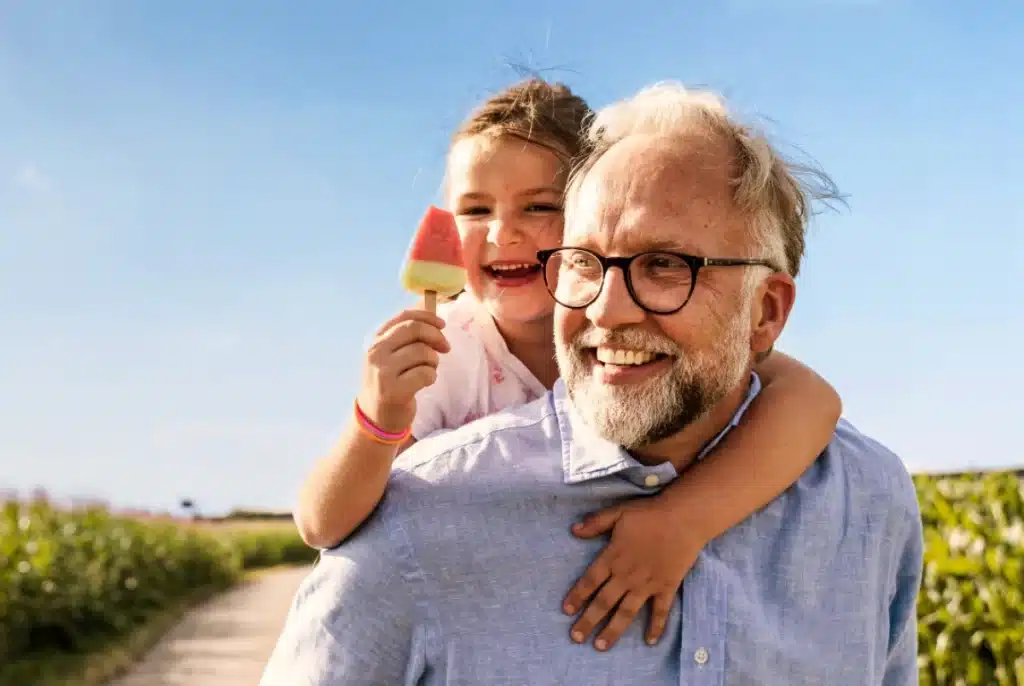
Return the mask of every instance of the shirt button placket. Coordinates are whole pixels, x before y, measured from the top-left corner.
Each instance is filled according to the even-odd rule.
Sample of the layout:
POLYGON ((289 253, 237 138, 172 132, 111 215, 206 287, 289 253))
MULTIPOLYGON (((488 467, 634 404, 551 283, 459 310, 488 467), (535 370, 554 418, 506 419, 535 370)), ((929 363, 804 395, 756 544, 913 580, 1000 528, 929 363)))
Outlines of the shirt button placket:
POLYGON ((682 591, 682 626, 680 686, 725 686, 725 624, 727 620, 728 604, 727 589, 723 580, 715 568, 717 563, 708 557, 707 551, 702 551, 690 574, 682 591))

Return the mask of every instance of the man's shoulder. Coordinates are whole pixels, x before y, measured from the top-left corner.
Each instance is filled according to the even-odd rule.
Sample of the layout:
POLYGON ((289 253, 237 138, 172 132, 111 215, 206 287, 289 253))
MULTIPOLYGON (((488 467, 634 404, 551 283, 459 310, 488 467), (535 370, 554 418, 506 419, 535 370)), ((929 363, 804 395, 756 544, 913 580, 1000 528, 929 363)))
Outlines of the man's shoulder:
POLYGON ((455 474, 476 474, 482 476, 500 472, 514 461, 530 458, 542 460, 549 457, 552 462, 561 465, 560 436, 556 411, 551 394, 548 393, 533 402, 499 411, 454 429, 437 432, 417 442, 401 454, 395 461, 392 476, 392 483, 443 481, 455 474))
POLYGON ((893 451, 879 441, 863 433, 847 420, 843 419, 838 424, 832 440, 826 452, 827 456, 834 460, 845 477, 849 487, 872 502, 885 504, 890 508, 895 508, 908 516, 917 517, 918 503, 914 482, 903 460, 893 451))

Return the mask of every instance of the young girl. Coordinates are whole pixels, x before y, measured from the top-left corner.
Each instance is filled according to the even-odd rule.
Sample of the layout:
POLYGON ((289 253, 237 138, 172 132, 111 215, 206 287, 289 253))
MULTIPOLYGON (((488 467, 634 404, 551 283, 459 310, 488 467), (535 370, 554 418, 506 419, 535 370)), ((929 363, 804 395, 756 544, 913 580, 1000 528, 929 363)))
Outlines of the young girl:
MULTIPOLYGON (((581 131, 590 111, 586 103, 563 86, 532 79, 504 90, 477 109, 454 135, 447 161, 447 197, 459 228, 468 275, 467 292, 438 308, 438 317, 416 308, 403 312, 382 326, 367 354, 362 388, 355 403, 354 416, 331 455, 319 462, 306 481, 295 518, 305 543, 322 548, 338 545, 368 517, 384 493, 393 460, 402 449, 433 432, 455 428, 479 417, 541 397, 557 380, 552 327, 553 302, 544 285, 536 253, 562 244, 562 197, 569 167, 581 151, 581 131)), ((797 480, 828 444, 842 409, 837 393, 810 369, 778 352, 756 366, 764 386, 737 428, 706 457, 658 495, 629 503, 644 525, 630 524, 622 511, 601 521, 601 514, 576 529, 577 535, 592 536, 612 529, 611 542, 566 599, 565 612, 577 613, 618 564, 633 579, 647 579, 645 588, 629 588, 653 599, 654 610, 647 636, 652 643, 660 636, 672 599, 703 546, 767 504, 797 480)), ((633 616, 621 611, 595 641, 598 648, 609 648, 633 616)), ((603 614, 587 609, 573 628, 572 640, 583 641, 603 614)))

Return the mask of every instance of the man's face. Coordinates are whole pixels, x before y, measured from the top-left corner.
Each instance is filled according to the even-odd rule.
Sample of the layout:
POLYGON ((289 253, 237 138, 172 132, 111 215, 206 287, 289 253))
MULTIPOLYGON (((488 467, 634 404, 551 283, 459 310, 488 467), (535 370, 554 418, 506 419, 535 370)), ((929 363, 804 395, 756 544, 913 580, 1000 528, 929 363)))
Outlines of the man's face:
MULTIPOLYGON (((683 309, 671 315, 649 315, 629 295, 621 269, 609 269, 599 298, 583 311, 556 306, 555 329, 558 364, 575 409, 605 438, 629 449, 640 449, 674 435, 704 415, 745 379, 752 363, 750 297, 743 287, 745 268, 702 268, 691 298, 683 309)), ((649 250, 675 251, 705 257, 740 257, 751 256, 746 217, 736 208, 731 195, 728 151, 724 145, 697 136, 689 144, 637 136, 616 145, 599 159, 567 206, 565 245, 586 248, 604 256, 629 256, 649 250)))

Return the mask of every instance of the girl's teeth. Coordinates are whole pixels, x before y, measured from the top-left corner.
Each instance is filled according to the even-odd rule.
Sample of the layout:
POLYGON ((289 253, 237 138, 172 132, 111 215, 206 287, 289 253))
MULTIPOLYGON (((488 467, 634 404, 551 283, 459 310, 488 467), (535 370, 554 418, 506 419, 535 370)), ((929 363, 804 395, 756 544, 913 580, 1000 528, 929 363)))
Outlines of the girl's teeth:
POLYGON ((533 265, 526 263, 521 263, 519 264, 509 264, 495 265, 490 268, 496 271, 508 271, 528 268, 533 265))
POLYGON ((652 353, 647 351, 642 351, 615 349, 597 348, 596 352, 597 360, 605 364, 609 364, 635 366, 646 364, 652 360, 656 356, 652 353))

